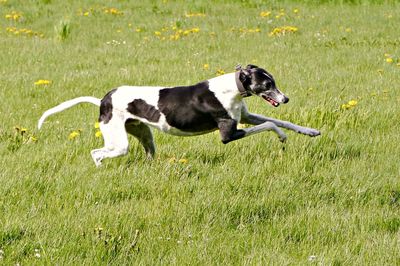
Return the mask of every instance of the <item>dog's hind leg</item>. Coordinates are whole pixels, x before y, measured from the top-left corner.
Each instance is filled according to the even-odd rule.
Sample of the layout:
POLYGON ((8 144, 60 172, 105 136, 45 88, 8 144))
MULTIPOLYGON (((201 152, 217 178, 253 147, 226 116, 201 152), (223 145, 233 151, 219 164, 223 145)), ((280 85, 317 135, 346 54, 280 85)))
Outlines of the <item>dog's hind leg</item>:
POLYGON ((143 123, 138 121, 132 121, 128 120, 125 125, 126 131, 130 134, 137 138, 144 148, 145 150, 146 155, 148 159, 152 159, 154 157, 155 151, 155 147, 152 132, 150 128, 150 127, 143 123))
POLYGON ((100 128, 104 141, 104 147, 99 149, 92 150, 91 155, 96 165, 96 166, 100 166, 103 159, 106 158, 111 158, 128 154, 129 145, 126 130, 125 131, 124 121, 118 118, 113 118, 108 123, 100 122, 100 128))

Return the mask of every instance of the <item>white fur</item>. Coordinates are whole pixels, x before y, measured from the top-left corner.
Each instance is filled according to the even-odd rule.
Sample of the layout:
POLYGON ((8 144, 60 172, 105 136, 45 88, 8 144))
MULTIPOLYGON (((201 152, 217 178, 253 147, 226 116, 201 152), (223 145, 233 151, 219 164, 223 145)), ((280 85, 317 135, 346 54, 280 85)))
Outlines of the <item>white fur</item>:
POLYGON ((213 92, 218 100, 219 100, 230 116, 237 121, 240 121, 241 115, 241 110, 243 105, 242 98, 238 90, 235 79, 235 73, 230 73, 224 75, 213 78, 209 80, 209 90, 213 92))
POLYGON ((46 118, 49 116, 62 111, 75 105, 79 103, 88 102, 86 103, 91 103, 95 105, 100 106, 100 99, 94 97, 88 96, 84 96, 86 97, 80 97, 70 100, 66 101, 55 107, 50 109, 43 113, 43 114, 39 120, 38 124, 38 128, 39 130, 42 126, 46 118))

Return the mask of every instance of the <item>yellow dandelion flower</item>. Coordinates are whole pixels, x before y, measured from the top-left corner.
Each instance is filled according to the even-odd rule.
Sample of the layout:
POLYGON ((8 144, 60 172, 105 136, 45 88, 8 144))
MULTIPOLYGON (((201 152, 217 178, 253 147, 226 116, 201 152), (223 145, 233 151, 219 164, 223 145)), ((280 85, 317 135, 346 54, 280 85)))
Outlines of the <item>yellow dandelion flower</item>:
POLYGON ((176 162, 176 158, 175 157, 171 157, 168 161, 170 162, 168 163, 175 163, 176 162))
POLYGON ((28 142, 37 142, 38 140, 38 138, 36 136, 32 135, 31 135, 28 140, 28 142))
POLYGON ((123 15, 123 12, 120 11, 116 8, 108 8, 107 10, 107 8, 103 11, 106 13, 114 15, 123 15))
POLYGON ((200 30, 200 28, 196 27, 194 29, 193 27, 190 31, 193 33, 198 33, 200 30))
MULTIPOLYGON (((100 227, 96 227, 94 230, 94 232, 99 236, 97 237, 101 237, 102 233, 104 229, 105 228, 100 227)), ((97 205, 97 202, 96 203, 97 205)))
POLYGON ((296 14, 300 13, 299 12, 299 9, 295 8, 294 10, 293 8, 293 13, 296 14))
POLYGON ((95 136, 97 138, 98 138, 102 137, 102 132, 100 131, 96 131, 95 136))
POLYGON ((99 122, 95 122, 94 124, 94 128, 97 129, 101 128, 100 127, 100 123, 99 122))
POLYGON ((342 110, 346 110, 350 108, 351 107, 347 104, 342 104, 341 107, 342 110))
POLYGON ((39 86, 44 85, 48 85, 52 83, 52 81, 48 80, 41 79, 37 80, 35 83, 34 81, 34 85, 39 86))
POLYGON ((218 69, 216 72, 217 77, 218 76, 226 74, 224 73, 226 72, 222 69, 218 69))
POLYGON ((269 36, 276 36, 285 35, 287 33, 294 33, 298 31, 298 28, 293 26, 281 26, 283 27, 278 27, 273 29, 269 34, 269 36))
POLYGON ((341 105, 341 109, 344 110, 348 110, 354 108, 358 103, 358 101, 354 100, 350 100, 349 102, 341 105))
POLYGON ((80 135, 80 131, 78 130, 74 130, 76 131, 72 131, 68 136, 68 139, 71 140, 72 140, 79 136, 80 135))
POLYGON ((357 105, 359 103, 355 100, 350 100, 348 103, 349 106, 353 107, 357 105))
POLYGON ((19 133, 22 135, 28 131, 28 129, 20 126, 15 126, 14 129, 19 133))
POLYGON ((173 35, 170 35, 170 40, 178 40, 180 38, 180 34, 178 33, 177 33, 173 35))
POLYGON ((269 11, 262 11, 260 14, 261 17, 266 17, 270 16, 271 12, 269 11))
POLYGON ((13 32, 17 29, 14 27, 7 27, 6 30, 8 32, 13 32))
POLYGON ((135 31, 137 32, 141 32, 143 30, 140 28, 136 28, 135 31))
POLYGON ((391 57, 387 58, 386 57, 386 62, 391 64, 392 63, 394 62, 393 58, 389 58, 391 57))
POLYGON ((184 158, 182 158, 178 160, 179 163, 184 164, 188 163, 188 160, 184 158))
POLYGON ((209 68, 209 64, 204 64, 203 67, 204 70, 208 70, 209 68))
POLYGON ((22 13, 14 11, 13 10, 10 14, 6 14, 5 17, 6 19, 10 20, 19 21, 22 17, 22 13))
POLYGON ((187 13, 186 15, 185 13, 185 17, 189 18, 192 17, 204 17, 207 15, 203 13, 187 13))
POLYGON ((161 32, 160 31, 156 31, 153 33, 157 36, 161 36, 161 32))

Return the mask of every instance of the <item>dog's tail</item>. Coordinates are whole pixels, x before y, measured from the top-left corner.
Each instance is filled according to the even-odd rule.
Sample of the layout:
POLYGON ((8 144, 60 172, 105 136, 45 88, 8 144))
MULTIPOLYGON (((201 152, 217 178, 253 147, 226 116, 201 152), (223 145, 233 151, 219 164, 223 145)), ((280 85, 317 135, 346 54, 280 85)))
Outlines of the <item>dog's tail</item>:
POLYGON ((85 97, 80 97, 66 101, 44 112, 40 119, 39 118, 38 127, 39 131, 48 115, 49 116, 62 111, 71 107, 77 104, 86 102, 87 103, 91 103, 95 105, 100 106, 101 102, 101 100, 97 98, 89 96, 83 96, 85 97))

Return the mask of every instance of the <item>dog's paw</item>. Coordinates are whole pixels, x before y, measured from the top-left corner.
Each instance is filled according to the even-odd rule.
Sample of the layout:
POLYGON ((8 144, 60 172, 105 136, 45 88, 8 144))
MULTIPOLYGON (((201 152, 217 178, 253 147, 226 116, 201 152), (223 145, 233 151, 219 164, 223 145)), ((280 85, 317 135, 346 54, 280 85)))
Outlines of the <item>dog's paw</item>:
POLYGON ((309 129, 309 133, 308 135, 312 137, 315 137, 321 135, 321 132, 319 130, 313 129, 309 129))
POLYGON ((100 167, 102 163, 102 159, 103 157, 98 153, 101 153, 100 149, 96 150, 92 150, 91 153, 92 158, 96 166, 96 167, 100 167))
POLYGON ((311 128, 302 128, 298 130, 298 134, 299 133, 310 136, 311 137, 315 137, 320 135, 321 134, 319 130, 311 128))
POLYGON ((279 137, 280 142, 285 143, 287 139, 287 136, 285 134, 281 134, 279 137))

